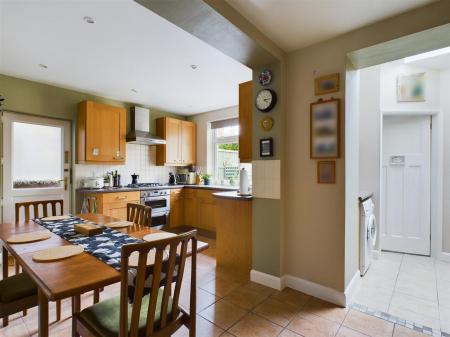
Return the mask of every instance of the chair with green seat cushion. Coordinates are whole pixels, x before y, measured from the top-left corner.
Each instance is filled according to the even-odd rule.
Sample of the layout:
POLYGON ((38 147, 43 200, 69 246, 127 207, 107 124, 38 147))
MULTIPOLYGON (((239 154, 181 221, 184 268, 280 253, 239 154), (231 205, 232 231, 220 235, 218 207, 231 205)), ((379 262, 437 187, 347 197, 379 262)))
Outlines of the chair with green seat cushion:
POLYGON ((7 278, 0 281, 0 317, 3 318, 3 326, 8 326, 8 316, 36 306, 38 301, 37 296, 37 286, 29 276, 25 273, 21 273, 7 278))
MULTIPOLYGON (((101 337, 117 337, 119 334, 120 308, 120 297, 116 297, 101 302, 85 309, 80 313, 79 318, 101 337)), ((145 336, 145 332, 149 299, 149 295, 142 297, 142 302, 138 328, 138 336, 145 336)), ((155 326, 158 326, 160 320, 161 310, 161 304, 163 296, 163 289, 159 289, 158 294, 155 316, 155 326)), ((128 304, 128 321, 131 321, 132 304, 128 304)), ((168 314, 171 314, 172 304, 173 302, 171 296, 169 299, 168 314)))
POLYGON ((196 230, 170 238, 142 243, 123 245, 121 251, 121 282, 120 297, 106 300, 85 309, 79 313, 74 312, 72 321, 73 327, 73 336, 94 337, 129 337, 170 336, 183 325, 189 328, 189 337, 195 337, 196 289, 196 259, 197 247, 196 230), (192 255, 190 289, 190 302, 189 313, 182 308, 178 306, 184 269, 187 253, 187 249, 189 241, 192 241, 192 255), (129 298, 129 268, 135 268, 133 275, 134 297, 129 298), (150 250, 154 251, 154 261, 148 260, 150 250), (143 288, 150 288, 150 293, 146 295, 143 288), (150 267, 152 271, 150 276, 148 272, 150 267), (164 261, 167 255, 166 250, 168 250, 168 258, 164 261), (136 266, 132 261, 138 261, 136 266), (181 246, 178 255, 177 250, 181 246), (131 305, 128 300, 132 300, 131 305))

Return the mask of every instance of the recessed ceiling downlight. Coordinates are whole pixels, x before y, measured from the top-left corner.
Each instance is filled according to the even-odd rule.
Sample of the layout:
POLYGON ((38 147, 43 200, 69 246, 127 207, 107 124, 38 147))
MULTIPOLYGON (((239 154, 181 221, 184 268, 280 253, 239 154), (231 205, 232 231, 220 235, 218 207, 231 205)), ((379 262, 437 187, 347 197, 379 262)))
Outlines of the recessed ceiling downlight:
POLYGON ((190 67, 191 69, 196 70, 198 67, 199 66, 195 64, 191 64, 190 67))
POLYGON ((137 93, 137 90, 133 88, 129 90, 132 91, 130 92, 137 93))
POLYGON ((39 64, 38 66, 43 69, 47 69, 49 67, 47 65, 43 64, 39 64))
POLYGON ((88 16, 85 16, 83 19, 84 21, 90 24, 94 24, 95 22, 95 21, 92 17, 88 16))

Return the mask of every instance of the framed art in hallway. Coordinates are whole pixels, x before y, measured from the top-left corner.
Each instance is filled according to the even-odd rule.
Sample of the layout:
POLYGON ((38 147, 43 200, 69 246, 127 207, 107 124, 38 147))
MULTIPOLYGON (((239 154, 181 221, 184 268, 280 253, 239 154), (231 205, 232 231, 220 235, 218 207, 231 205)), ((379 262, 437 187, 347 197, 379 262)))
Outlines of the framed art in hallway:
POLYGON ((320 100, 310 105, 310 155, 311 159, 326 159, 339 158, 340 154, 340 99, 331 98, 330 100, 320 100))
POLYGON ((317 164, 317 182, 323 184, 335 184, 336 182, 335 161, 319 161, 317 164))
POLYGON ((415 73, 417 74, 398 75, 397 80, 397 102, 425 102, 425 73, 415 73))
POLYGON ((340 90, 340 76, 339 72, 334 74, 319 77, 315 79, 315 95, 318 96, 327 94, 337 92, 340 90))

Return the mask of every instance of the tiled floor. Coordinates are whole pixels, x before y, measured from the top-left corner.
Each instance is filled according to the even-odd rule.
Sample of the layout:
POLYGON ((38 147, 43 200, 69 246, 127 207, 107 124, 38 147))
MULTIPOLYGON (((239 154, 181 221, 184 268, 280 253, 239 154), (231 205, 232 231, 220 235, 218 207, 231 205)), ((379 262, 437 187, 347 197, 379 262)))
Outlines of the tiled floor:
POLYGON ((449 333, 450 329, 450 264, 427 257, 396 253, 382 252, 381 257, 374 260, 366 275, 361 279, 361 285, 354 298, 354 302, 361 304, 373 309, 388 313, 406 320, 449 333))
MULTIPOLYGON (((202 337, 222 336, 227 337, 270 337, 274 336, 287 337, 329 337, 333 336, 344 337, 416 337, 425 336, 396 324, 353 310, 341 308, 287 288, 280 292, 251 282, 247 279, 238 277, 228 272, 215 267, 215 245, 211 240, 211 248, 198 256, 197 336, 202 337)), ((0 329, 0 336, 9 336, 20 337, 37 336, 37 309, 33 308, 24 318, 19 314, 12 316, 9 327, 0 329)), ((70 301, 66 299, 63 303, 63 321, 53 322, 50 328, 50 337, 69 337, 71 333, 70 301)), ((118 294, 118 284, 105 288, 101 296, 104 299, 118 294)), ((188 305, 189 282, 187 277, 182 290, 181 305, 188 305)), ((92 294, 85 294, 82 298, 82 308, 92 304, 92 294)), ((183 327, 175 333, 174 337, 188 336, 188 330, 183 327)), ((54 304, 51 304, 50 318, 55 318, 54 304)))

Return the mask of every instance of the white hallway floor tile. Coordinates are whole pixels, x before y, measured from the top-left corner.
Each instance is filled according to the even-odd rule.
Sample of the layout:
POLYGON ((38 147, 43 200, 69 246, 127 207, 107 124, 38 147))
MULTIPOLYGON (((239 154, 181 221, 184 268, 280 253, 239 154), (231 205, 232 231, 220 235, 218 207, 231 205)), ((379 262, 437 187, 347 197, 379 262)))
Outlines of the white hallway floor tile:
POLYGON ((383 311, 409 321, 427 326, 450 333, 450 263, 439 261, 429 257, 387 252, 382 252, 380 258, 374 260, 366 275, 362 278, 360 286, 353 299, 354 302, 375 310, 383 311))

